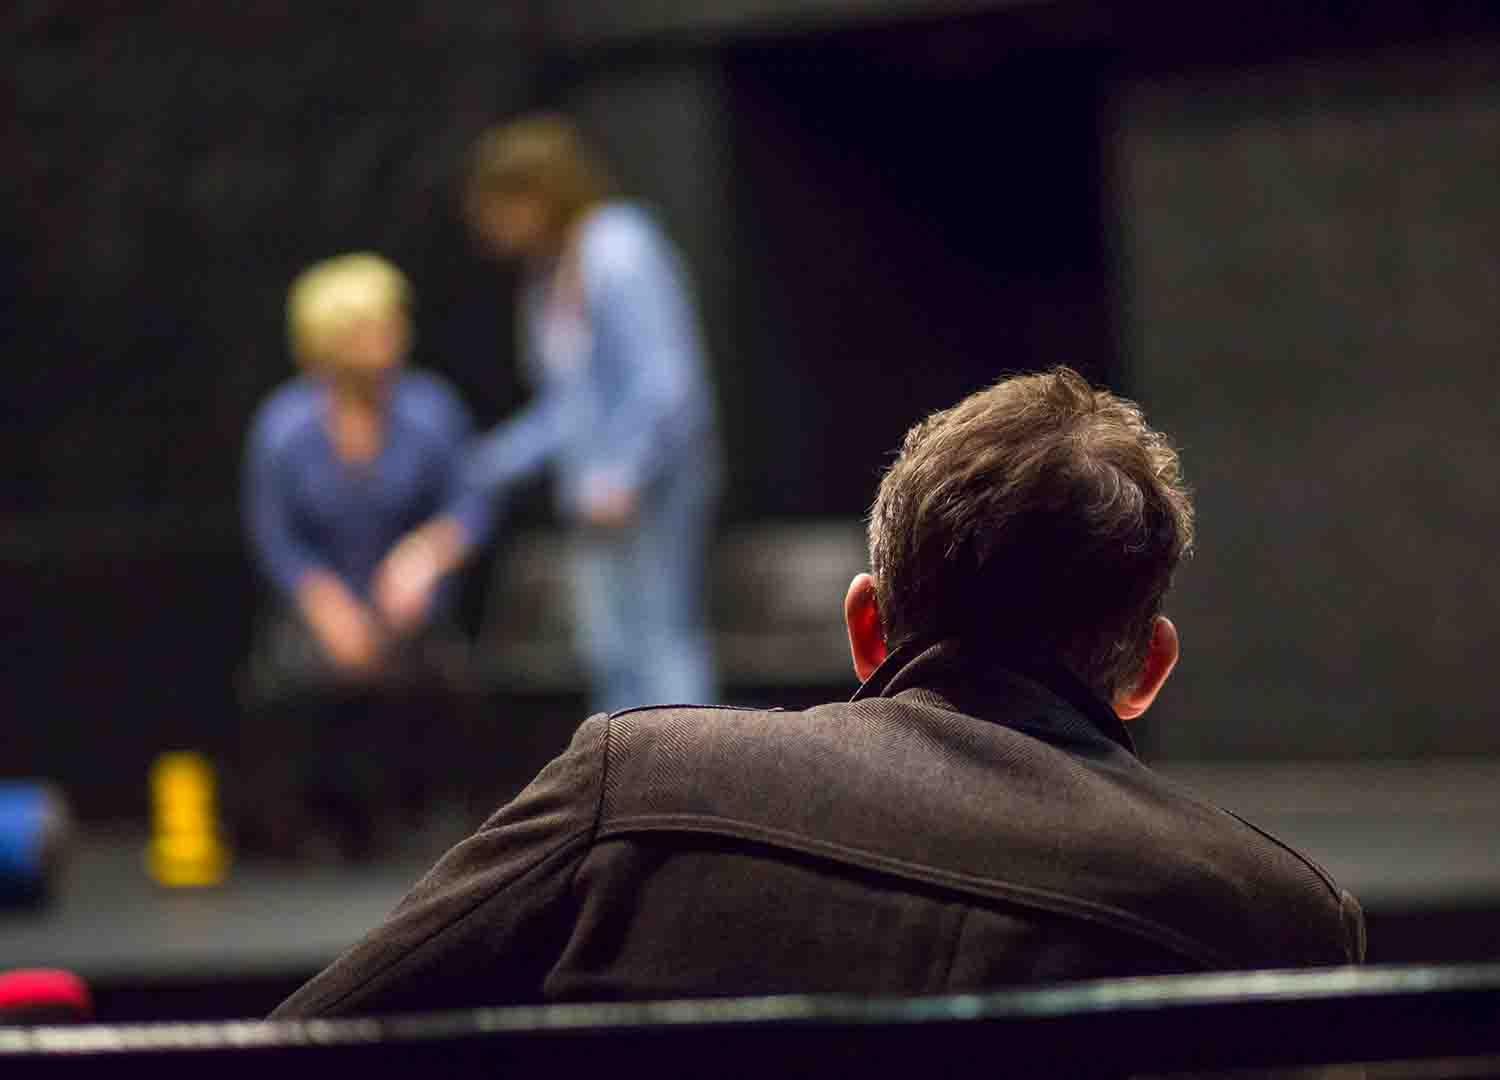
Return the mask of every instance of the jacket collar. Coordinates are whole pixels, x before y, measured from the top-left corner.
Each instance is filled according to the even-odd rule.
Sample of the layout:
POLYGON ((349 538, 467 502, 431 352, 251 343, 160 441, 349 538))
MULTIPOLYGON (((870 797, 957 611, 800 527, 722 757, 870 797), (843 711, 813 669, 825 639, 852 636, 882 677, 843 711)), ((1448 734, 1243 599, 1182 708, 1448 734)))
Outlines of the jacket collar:
POLYGON ((1048 742, 1113 751, 1117 746, 1135 757, 1134 742, 1121 719, 1084 684, 1059 664, 1000 664, 976 657, 954 638, 935 642, 910 642, 893 651, 850 700, 857 701, 875 697, 891 698, 910 692, 934 695, 957 711, 1024 732, 1048 742))

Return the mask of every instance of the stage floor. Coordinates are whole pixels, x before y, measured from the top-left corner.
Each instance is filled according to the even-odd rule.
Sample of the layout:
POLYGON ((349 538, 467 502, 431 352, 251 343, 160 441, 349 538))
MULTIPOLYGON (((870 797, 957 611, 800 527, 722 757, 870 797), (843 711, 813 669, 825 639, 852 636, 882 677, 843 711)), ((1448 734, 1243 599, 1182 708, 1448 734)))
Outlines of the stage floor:
POLYGON ((1223 764, 1161 764, 1160 770, 1217 804, 1238 813, 1308 853, 1372 909, 1500 905, 1500 758, 1466 758, 1402 762, 1223 764))
MULTIPOLYGON (((238 980, 264 985, 267 1007, 285 989, 320 968, 382 918, 436 857, 477 823, 454 810, 407 834, 398 853, 368 866, 237 861, 224 885, 204 890, 162 890, 143 873, 144 832, 128 830, 84 834, 52 904, 44 910, 0 911, 0 967, 57 966, 71 969, 101 988, 195 986, 238 980)), ((1362 900, 1370 916, 1371 961, 1500 960, 1500 759, 1410 763, 1231 765, 1164 765, 1161 770, 1220 805, 1234 810, 1311 854, 1362 900)))
POLYGON ((393 904, 464 829, 455 819, 411 833, 394 854, 363 866, 328 860, 308 863, 243 860, 234 863, 224 884, 202 889, 164 889, 149 879, 143 867, 147 836, 143 830, 95 831, 82 836, 50 904, 45 909, 0 911, 0 968, 38 965, 66 967, 93 979, 112 983, 132 978, 187 979, 215 972, 260 978, 316 970, 385 916, 393 904))

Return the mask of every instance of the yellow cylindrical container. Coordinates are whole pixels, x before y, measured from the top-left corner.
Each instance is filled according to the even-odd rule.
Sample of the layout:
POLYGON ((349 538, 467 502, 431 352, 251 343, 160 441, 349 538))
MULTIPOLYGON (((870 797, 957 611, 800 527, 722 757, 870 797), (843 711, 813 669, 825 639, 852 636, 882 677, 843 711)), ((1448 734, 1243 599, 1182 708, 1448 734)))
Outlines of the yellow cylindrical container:
POLYGON ((200 753, 178 751, 160 754, 151 768, 152 834, 146 857, 148 874, 161 885, 172 887, 199 887, 220 884, 227 873, 228 860, 219 825, 214 772, 208 760, 200 753))

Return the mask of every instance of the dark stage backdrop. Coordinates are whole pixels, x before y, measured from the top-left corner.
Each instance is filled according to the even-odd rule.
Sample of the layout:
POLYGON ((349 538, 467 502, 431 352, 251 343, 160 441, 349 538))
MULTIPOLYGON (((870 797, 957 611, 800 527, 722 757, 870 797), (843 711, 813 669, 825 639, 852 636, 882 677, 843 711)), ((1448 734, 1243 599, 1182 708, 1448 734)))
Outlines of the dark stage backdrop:
POLYGON ((1012 50, 1008 25, 959 36, 904 27, 835 35, 800 44, 745 47, 727 65, 733 117, 735 208, 744 241, 747 288, 737 325, 756 358, 742 376, 750 418, 775 424, 764 441, 765 474, 745 473, 762 502, 798 511, 864 512, 880 470, 914 420, 1008 374, 1066 362, 1105 382, 1115 374, 1112 278, 1097 124, 1102 74, 1100 56, 1088 50, 1012 50), (776 491, 777 476, 798 476, 797 487, 776 491))
POLYGON ((1121 143, 1131 381, 1156 420, 1180 439, 1201 512, 1200 551, 1172 601, 1184 636, 1184 659, 1150 726, 1152 744, 1170 756, 1264 758, 1495 752, 1500 748, 1494 661, 1500 593, 1500 392, 1500 197, 1500 55, 1491 44, 1393 51, 1352 61, 1282 63, 1145 82, 1123 98, 1121 143))

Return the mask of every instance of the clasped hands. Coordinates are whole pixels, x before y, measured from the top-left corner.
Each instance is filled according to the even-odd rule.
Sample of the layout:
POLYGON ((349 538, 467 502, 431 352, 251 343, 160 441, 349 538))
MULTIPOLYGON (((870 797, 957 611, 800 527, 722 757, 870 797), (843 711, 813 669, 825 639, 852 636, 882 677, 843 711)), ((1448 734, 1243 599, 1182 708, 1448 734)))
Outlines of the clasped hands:
MULTIPOLYGON (((312 574, 301 590, 301 608, 330 661, 344 676, 361 681, 377 677, 391 648, 426 623, 438 585, 467 555, 468 542, 462 527, 451 517, 438 517, 409 532, 389 550, 374 573, 369 604, 350 592, 337 577, 320 571, 312 574)), ((637 490, 599 480, 588 485, 581 513, 587 526, 604 530, 619 530, 634 524, 640 510, 637 490)))
POLYGON ((457 557, 451 524, 435 521, 410 532, 389 551, 375 571, 369 603, 357 596, 336 576, 320 570, 310 574, 299 591, 300 607, 329 661, 340 674, 356 682, 377 678, 392 648, 426 623, 438 585, 457 557))

